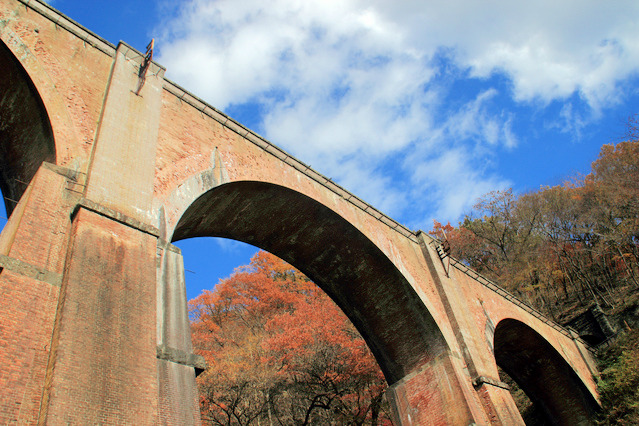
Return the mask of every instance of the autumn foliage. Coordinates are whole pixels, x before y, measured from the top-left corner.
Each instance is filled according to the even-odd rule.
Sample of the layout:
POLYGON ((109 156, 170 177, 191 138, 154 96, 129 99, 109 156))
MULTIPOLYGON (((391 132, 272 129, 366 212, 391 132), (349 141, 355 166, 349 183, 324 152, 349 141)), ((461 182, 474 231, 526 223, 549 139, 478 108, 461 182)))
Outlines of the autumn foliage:
POLYGON ((571 315, 570 307, 586 307, 596 302, 603 308, 614 309, 626 296, 639 290, 639 142, 634 133, 634 139, 613 145, 604 145, 589 174, 559 186, 541 188, 537 191, 516 196, 511 190, 492 192, 482 197, 457 227, 436 222, 431 234, 448 241, 452 256, 497 282, 529 303, 557 320, 564 320, 571 315))
POLYGON ((605 350, 601 356, 600 365, 601 374, 599 388, 603 409, 599 424, 604 425, 639 425, 639 331, 632 329, 615 344, 605 350))
POLYGON ((390 424, 384 396, 386 384, 382 374, 363 340, 339 308, 313 283, 300 272, 271 254, 261 251, 255 255, 248 266, 238 268, 233 275, 217 284, 213 291, 207 291, 189 302, 195 350, 205 357, 209 367, 198 379, 200 389, 202 416, 205 423, 220 425, 276 424, 281 425, 332 424, 371 425, 390 424))

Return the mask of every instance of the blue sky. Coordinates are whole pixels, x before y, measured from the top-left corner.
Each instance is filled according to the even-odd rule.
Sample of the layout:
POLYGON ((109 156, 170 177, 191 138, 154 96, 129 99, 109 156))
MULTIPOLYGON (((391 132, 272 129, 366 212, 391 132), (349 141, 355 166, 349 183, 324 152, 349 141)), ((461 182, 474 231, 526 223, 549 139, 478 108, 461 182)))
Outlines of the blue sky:
MULTIPOLYGON (((115 45, 120 39, 142 51, 153 36, 156 40, 156 60, 167 68, 167 77, 249 127, 412 229, 430 229, 433 219, 456 223, 472 206, 476 198, 492 190, 511 188, 520 193, 559 183, 578 174, 587 173, 602 144, 620 140, 627 117, 639 111, 639 4, 636 0, 607 2, 580 0, 521 2, 456 0, 444 1, 275 0, 103 1, 54 0, 51 5, 115 45)), ((254 249, 236 243, 191 241, 178 244, 184 249, 190 298, 230 273, 234 267, 247 262, 254 249)))

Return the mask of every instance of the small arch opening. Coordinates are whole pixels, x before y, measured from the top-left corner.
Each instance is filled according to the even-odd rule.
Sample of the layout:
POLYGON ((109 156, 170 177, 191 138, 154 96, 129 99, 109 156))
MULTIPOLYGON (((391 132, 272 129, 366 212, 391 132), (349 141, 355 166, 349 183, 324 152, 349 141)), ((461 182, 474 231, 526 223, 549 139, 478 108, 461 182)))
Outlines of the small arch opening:
POLYGON ((539 334, 530 327, 519 321, 512 319, 504 319, 496 326, 494 338, 494 351, 497 364, 526 394, 534 406, 530 411, 537 417, 541 416, 546 424, 590 424, 599 407, 595 399, 575 372, 560 354, 539 334))

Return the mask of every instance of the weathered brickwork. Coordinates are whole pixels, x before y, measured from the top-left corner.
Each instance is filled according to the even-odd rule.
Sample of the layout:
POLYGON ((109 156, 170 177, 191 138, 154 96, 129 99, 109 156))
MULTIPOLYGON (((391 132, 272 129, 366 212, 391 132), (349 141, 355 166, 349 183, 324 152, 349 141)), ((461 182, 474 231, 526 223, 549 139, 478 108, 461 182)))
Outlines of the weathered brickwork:
POLYGON ((12 396, 1 400, 10 402, 2 406, 0 423, 16 422, 21 423, 35 423, 38 419, 41 399, 51 347, 51 340, 59 294, 69 226, 69 196, 65 191, 66 177, 52 171, 49 165, 39 170, 0 237, 0 248, 3 258, 3 268, 0 272, 0 325, 1 342, 0 361, 4 367, 0 369, 0 387, 12 396))
POLYGON ((200 425, 199 406, 199 397, 196 390, 192 385, 195 379, 195 374, 192 368, 172 362, 164 360, 157 360, 158 364, 159 400, 159 419, 158 423, 164 425, 200 425))
POLYGON ((20 199, 0 237, 0 423, 97 424, 200 424, 194 374, 203 365, 191 348, 181 254, 170 242, 196 236, 220 236, 241 240, 269 250, 300 268, 337 302, 366 339, 389 382, 396 417, 401 424, 522 424, 522 419, 497 371, 498 362, 535 395, 555 421, 588 423, 598 400, 589 350, 566 331, 462 267, 443 263, 434 240, 405 228, 302 163, 163 77, 163 68, 155 62, 139 96, 134 93, 143 56, 125 44, 114 47, 37 0, 0 0, 0 65, 18 92, 0 99, 0 117, 11 117, 12 129, 0 143, 12 156, 0 160, 0 185, 20 199), (20 95, 39 108, 11 108, 20 95), (535 375, 525 374, 524 364, 535 365, 535 375), (520 348, 512 335, 526 336, 520 348))
POLYGON ((502 387, 487 383, 483 383, 477 387, 477 392, 488 417, 490 424, 502 424, 507 425, 514 424, 518 424, 522 422, 521 416, 508 390, 502 387))
MULTIPOLYGON (((0 4, 0 29, 3 41, 15 54, 29 74, 45 104, 50 118, 56 141, 57 155, 57 165, 86 168, 95 133, 95 126, 99 119, 106 83, 111 66, 111 61, 106 53, 92 46, 63 28, 69 20, 62 19, 57 22, 42 17, 37 11, 48 11, 47 7, 37 3, 29 7, 20 2, 14 1, 0 4)), ((110 53, 114 49, 105 43, 96 39, 96 45, 110 53)))
POLYGON ((440 424, 458 425, 465 424, 488 424, 488 416, 483 411, 471 388, 464 386, 465 378, 461 373, 461 361, 456 354, 448 353, 434 359, 418 371, 412 373, 391 387, 389 391, 389 396, 393 402, 394 414, 401 424, 417 425, 440 424))
POLYGON ((64 265, 70 223, 69 216, 72 207, 77 200, 77 194, 69 190, 71 179, 52 170, 52 166, 45 164, 38 172, 32 181, 32 184, 21 200, 21 204, 6 226, 10 229, 14 228, 15 231, 0 238, 0 245, 5 253, 9 256, 58 274, 62 274, 64 265), (13 226, 19 221, 19 228, 13 226))
POLYGON ((14 273, 4 268, 0 273, 0 391, 2 401, 7 402, 0 405, 0 424, 34 424, 38 418, 41 398, 50 348, 50 343, 59 291, 59 287, 14 273))
POLYGON ((52 362, 52 375, 46 420, 55 424, 102 424, 108 422, 116 424, 153 424, 157 410, 155 315, 155 239, 151 236, 82 208, 75 214, 71 245, 62 289, 63 295, 57 325, 59 332, 54 340, 55 358, 52 362))

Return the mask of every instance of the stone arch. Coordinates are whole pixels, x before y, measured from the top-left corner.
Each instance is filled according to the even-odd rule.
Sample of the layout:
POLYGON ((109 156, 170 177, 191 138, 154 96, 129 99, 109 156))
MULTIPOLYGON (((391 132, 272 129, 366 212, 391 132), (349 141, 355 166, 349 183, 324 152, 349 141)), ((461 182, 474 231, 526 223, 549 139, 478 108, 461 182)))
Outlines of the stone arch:
POLYGON ((0 40, 0 189, 4 195, 7 214, 10 215, 21 196, 43 161, 55 163, 56 154, 52 127, 44 104, 33 82, 24 68, 8 47, 0 40))
POLYGON ((599 406, 594 397, 574 370, 557 350, 544 338, 529 326, 517 320, 508 318, 497 323, 494 336, 494 353, 497 364, 521 387, 531 400, 545 415, 548 421, 553 424, 588 425, 599 406))
POLYGON ((256 181, 239 181, 218 185, 205 192, 191 203, 181 216, 170 240, 175 241, 192 237, 209 236, 229 238, 245 242, 269 251, 298 268, 322 288, 343 310, 364 337, 376 358, 389 384, 393 384, 433 359, 447 349, 447 345, 436 322, 408 281, 385 254, 359 230, 342 217, 321 203, 301 193, 279 185, 256 181))

